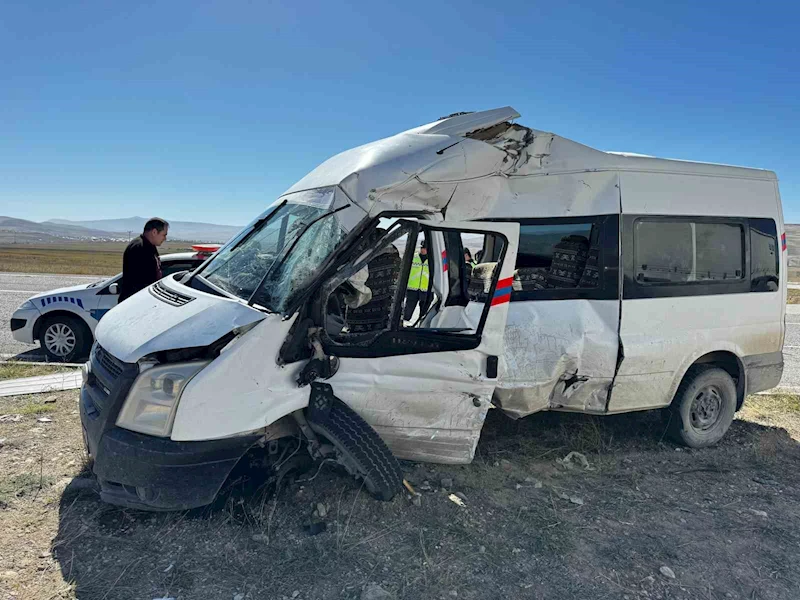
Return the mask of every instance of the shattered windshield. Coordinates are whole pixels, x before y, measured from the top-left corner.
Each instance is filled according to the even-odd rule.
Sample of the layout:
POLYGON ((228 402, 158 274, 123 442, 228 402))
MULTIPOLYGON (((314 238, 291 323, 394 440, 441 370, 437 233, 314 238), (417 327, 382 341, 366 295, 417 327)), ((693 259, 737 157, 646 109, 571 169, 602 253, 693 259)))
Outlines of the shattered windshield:
POLYGON ((293 194, 265 220, 257 223, 250 232, 234 243, 222 249, 206 266, 200 274, 203 279, 223 290, 248 302, 266 277, 264 284, 254 302, 276 312, 281 311, 290 295, 310 281, 324 261, 346 235, 332 209, 334 189, 329 188, 293 194))

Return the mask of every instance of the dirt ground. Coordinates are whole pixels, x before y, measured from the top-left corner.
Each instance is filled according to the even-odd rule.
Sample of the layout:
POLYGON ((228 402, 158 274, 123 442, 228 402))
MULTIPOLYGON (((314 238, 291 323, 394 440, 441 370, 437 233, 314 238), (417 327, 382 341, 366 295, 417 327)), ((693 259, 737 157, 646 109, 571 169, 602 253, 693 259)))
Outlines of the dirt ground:
POLYGON ((796 599, 800 597, 800 450, 800 400, 791 396, 751 397, 720 447, 699 451, 682 449, 662 438, 663 424, 656 413, 599 418, 564 414, 541 414, 515 423, 492 410, 473 465, 452 467, 404 463, 408 479, 421 495, 417 506, 407 493, 388 503, 375 502, 347 477, 326 467, 273 491, 235 484, 214 508, 183 513, 155 514, 115 508, 100 502, 84 460, 75 391, 0 400, 0 599, 257 599, 463 598, 664 599, 796 599), (572 450, 586 454, 590 468, 558 461, 572 450), (326 529, 313 535, 307 526, 320 504, 326 529), (448 497, 460 493, 463 507, 448 497))

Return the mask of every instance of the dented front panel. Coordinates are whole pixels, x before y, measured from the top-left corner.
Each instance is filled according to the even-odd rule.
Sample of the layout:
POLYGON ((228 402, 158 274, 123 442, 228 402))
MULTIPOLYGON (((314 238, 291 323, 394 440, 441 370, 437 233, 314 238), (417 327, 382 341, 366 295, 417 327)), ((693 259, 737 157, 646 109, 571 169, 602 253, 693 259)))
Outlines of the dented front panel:
POLYGON ((173 440, 182 441, 211 440, 261 430, 289 414, 308 405, 309 388, 299 388, 296 381, 302 362, 283 367, 277 364, 278 351, 295 319, 282 320, 279 315, 272 314, 246 333, 234 339, 221 354, 188 383, 180 399, 171 436, 173 440))

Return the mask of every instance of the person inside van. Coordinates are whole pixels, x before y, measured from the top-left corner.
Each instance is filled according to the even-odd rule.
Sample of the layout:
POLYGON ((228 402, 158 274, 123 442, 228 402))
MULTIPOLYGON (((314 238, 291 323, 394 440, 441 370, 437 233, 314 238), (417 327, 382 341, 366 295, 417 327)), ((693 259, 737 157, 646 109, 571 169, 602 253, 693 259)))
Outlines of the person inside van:
POLYGON ((465 263, 467 267, 467 276, 469 276, 474 268, 478 263, 473 258, 469 249, 464 247, 464 255, 465 263))
POLYGON ((408 280, 403 317, 404 321, 411 321, 414 315, 417 304, 420 308, 419 316, 425 315, 428 308, 429 302, 429 266, 427 262, 427 250, 425 240, 423 240, 418 253, 414 255, 408 280))

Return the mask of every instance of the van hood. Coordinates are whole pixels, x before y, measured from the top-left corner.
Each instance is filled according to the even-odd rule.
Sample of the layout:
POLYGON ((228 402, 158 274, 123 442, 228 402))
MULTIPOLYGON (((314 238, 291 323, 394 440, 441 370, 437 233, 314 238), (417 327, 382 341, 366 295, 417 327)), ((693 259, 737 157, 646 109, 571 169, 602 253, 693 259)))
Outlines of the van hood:
POLYGON ((123 362, 133 363, 152 353, 168 350, 207 346, 235 329, 264 319, 267 315, 241 302, 227 298, 204 293, 177 283, 171 276, 158 283, 171 292, 190 299, 178 307, 151 293, 152 286, 139 292, 108 312, 98 325, 95 334, 97 342, 109 353, 123 362))

